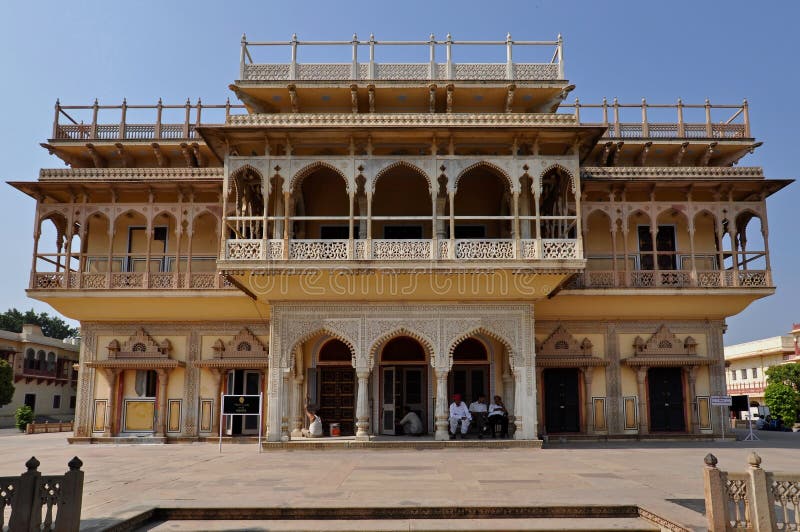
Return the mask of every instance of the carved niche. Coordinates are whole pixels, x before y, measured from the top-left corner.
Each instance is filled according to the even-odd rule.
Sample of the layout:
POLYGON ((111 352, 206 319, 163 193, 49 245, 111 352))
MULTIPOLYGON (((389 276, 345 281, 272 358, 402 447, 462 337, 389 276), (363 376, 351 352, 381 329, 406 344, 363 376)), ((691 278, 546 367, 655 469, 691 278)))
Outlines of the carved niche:
POLYGON ((652 355, 696 355, 697 341, 691 336, 687 336, 684 341, 680 339, 665 325, 661 325, 651 337, 646 341, 639 336, 636 337, 633 344, 635 355, 639 356, 652 355))
POLYGON ((214 352, 213 358, 217 359, 264 358, 268 358, 268 350, 260 340, 247 328, 243 328, 234 338, 225 344, 220 338, 213 344, 212 348, 214 352))
POLYGON ((144 358, 149 359, 168 358, 172 349, 169 340, 165 339, 160 343, 157 343, 143 328, 139 328, 134 335, 130 336, 121 346, 117 339, 112 340, 108 346, 108 359, 140 359, 144 358))
POLYGON ((589 339, 585 338, 580 342, 574 337, 560 324, 537 348, 537 356, 572 357, 591 357, 593 345, 589 339))

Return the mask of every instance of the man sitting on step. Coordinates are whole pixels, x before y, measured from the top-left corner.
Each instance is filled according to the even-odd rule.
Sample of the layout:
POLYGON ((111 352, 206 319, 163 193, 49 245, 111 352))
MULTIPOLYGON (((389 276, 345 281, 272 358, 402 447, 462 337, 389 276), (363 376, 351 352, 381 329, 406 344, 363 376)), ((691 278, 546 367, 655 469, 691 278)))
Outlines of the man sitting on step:
POLYGON ((457 393, 453 395, 453 401, 450 406, 449 411, 450 439, 455 439, 457 433, 458 425, 461 424, 461 433, 462 439, 466 437, 472 417, 466 404, 463 402, 460 394, 457 393))

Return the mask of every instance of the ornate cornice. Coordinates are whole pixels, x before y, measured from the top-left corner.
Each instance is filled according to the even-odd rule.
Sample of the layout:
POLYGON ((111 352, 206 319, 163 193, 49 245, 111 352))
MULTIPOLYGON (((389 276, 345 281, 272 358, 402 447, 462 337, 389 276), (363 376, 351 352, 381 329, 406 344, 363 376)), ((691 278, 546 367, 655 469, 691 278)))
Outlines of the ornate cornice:
POLYGON ((179 179, 194 180, 223 180, 223 168, 219 167, 187 168, 90 168, 56 169, 44 168, 39 171, 39 181, 75 181, 98 180, 162 180, 166 179, 173 180, 179 179))
POLYGON ((590 167, 581 168, 581 177, 585 179, 611 179, 678 178, 709 178, 742 179, 750 180, 764 178, 763 169, 759 167, 590 167))
POLYGON ((415 113, 379 113, 359 114, 337 113, 277 113, 269 114, 230 115, 226 125, 246 127, 259 126, 301 128, 318 126, 323 127, 378 127, 382 126, 399 128, 406 127, 490 127, 565 126, 572 127, 580 125, 573 114, 537 113, 456 113, 447 114, 415 113))
POLYGON ((664 367, 687 366, 703 366, 717 364, 718 360, 689 355, 684 356, 678 355, 661 355, 659 356, 635 356, 624 359, 623 363, 631 367, 664 367))
POLYGON ((266 357, 259 357, 261 358, 243 359, 214 359, 197 361, 193 362, 193 366, 198 368, 221 369, 266 369, 269 365, 269 359, 266 357))
POLYGON ((95 368, 116 369, 172 369, 185 366, 184 362, 172 359, 155 359, 137 358, 134 359, 90 361, 85 363, 87 367, 95 368))

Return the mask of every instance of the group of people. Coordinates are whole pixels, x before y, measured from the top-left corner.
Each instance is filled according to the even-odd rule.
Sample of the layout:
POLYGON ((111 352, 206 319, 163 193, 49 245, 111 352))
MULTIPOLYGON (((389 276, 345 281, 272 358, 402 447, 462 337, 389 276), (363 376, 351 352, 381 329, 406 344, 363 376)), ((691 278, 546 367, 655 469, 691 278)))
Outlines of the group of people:
POLYGON ((455 393, 449 408, 449 425, 450 439, 455 439, 459 434, 459 426, 462 440, 467 437, 470 425, 474 422, 476 426, 479 440, 491 432, 492 439, 497 437, 497 427, 500 426, 500 436, 504 438, 508 437, 508 412, 500 396, 495 395, 492 402, 487 405, 486 396, 482 394, 468 407, 462 400, 461 394, 455 393))
MULTIPOLYGON (((490 434, 492 438, 497 438, 497 427, 500 427, 500 438, 508 438, 508 412, 500 396, 495 395, 492 402, 487 405, 485 394, 480 394, 474 402, 468 406, 462 400, 461 394, 455 393, 449 408, 449 429, 450 439, 455 439, 459 434, 459 426, 462 439, 466 438, 472 423, 476 424, 478 439, 490 434)), ((405 435, 419 436, 424 433, 425 429, 419 415, 410 408, 406 407, 404 417, 396 423, 405 435)), ((301 430, 302 437, 311 438, 323 437, 323 431, 322 420, 313 409, 309 408, 305 411, 309 421, 309 427, 301 430)))

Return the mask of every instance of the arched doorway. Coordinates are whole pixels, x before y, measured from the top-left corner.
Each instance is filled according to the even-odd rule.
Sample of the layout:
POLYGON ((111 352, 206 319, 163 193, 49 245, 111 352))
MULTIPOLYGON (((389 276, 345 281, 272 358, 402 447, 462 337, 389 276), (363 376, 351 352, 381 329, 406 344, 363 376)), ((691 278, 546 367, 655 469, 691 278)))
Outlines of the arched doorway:
POLYGON ((355 371, 352 365, 352 354, 350 349, 343 341, 336 339, 330 339, 320 348, 317 361, 318 385, 317 395, 319 403, 318 415, 322 418, 325 435, 330 435, 330 424, 337 422, 340 426, 340 432, 342 436, 351 436, 355 434, 355 392, 356 380, 355 371))
POLYGON ((424 427, 428 427, 428 398, 427 389, 428 367, 425 349, 417 340, 407 336, 399 336, 386 342, 381 350, 380 365, 380 389, 378 395, 381 399, 380 416, 380 433, 390 435, 401 434, 396 425, 403 417, 407 408, 415 412, 420 418, 424 427))
POLYGON ((544 389, 545 427, 547 434, 558 433, 580 432, 580 403, 579 370, 575 368, 550 368, 544 370, 543 375, 544 389))
POLYGON ((469 404, 477 399, 479 395, 486 395, 488 399, 490 393, 489 384, 489 378, 490 368, 487 350, 483 342, 472 336, 461 341, 455 348, 453 352, 453 365, 448 377, 448 392, 450 398, 455 393, 461 394, 465 402, 469 404))
POLYGON ((681 367, 658 367, 647 370, 650 432, 682 432, 686 431, 685 415, 683 372, 681 367))

